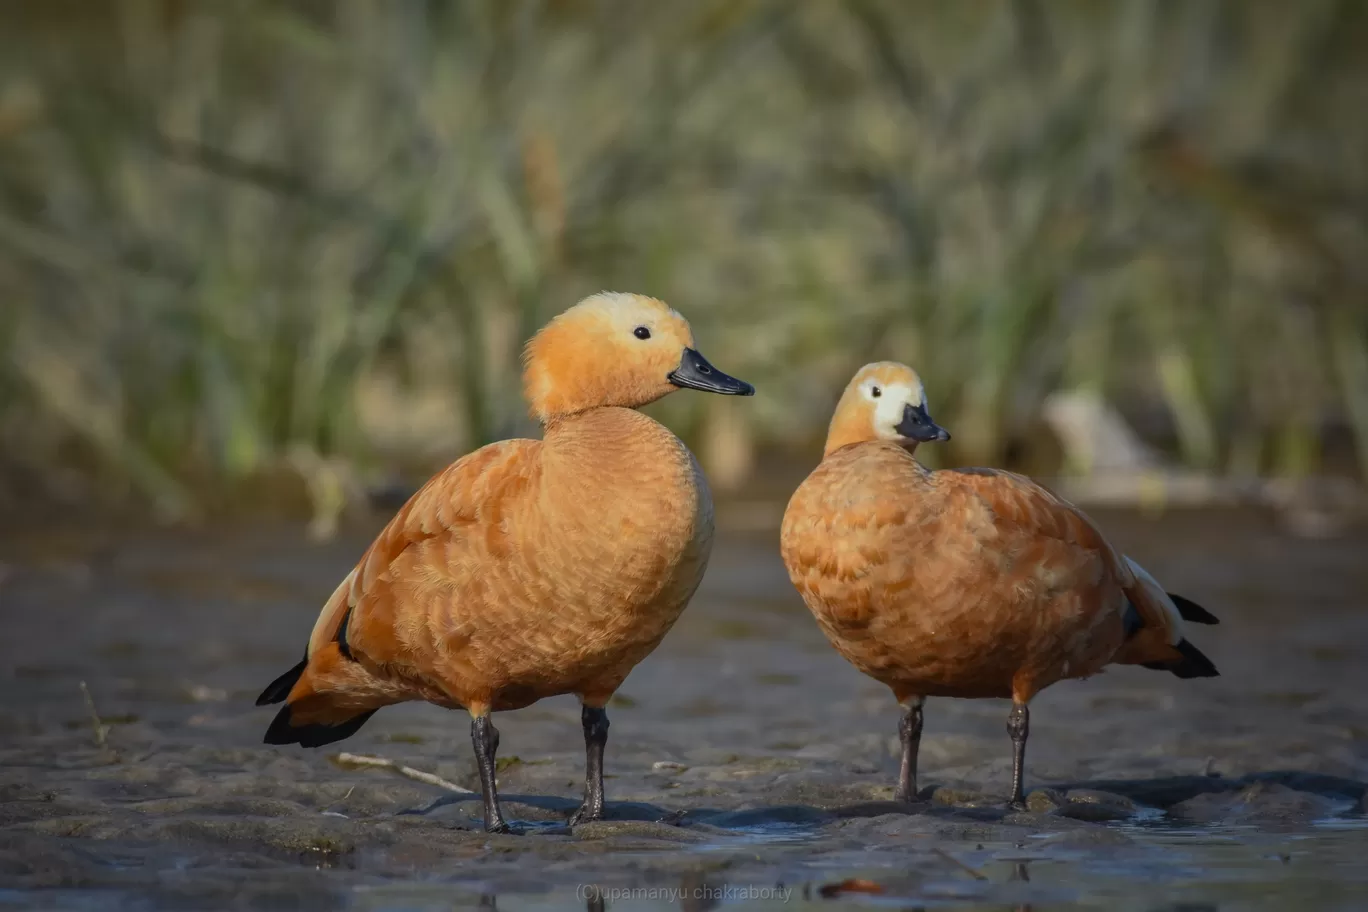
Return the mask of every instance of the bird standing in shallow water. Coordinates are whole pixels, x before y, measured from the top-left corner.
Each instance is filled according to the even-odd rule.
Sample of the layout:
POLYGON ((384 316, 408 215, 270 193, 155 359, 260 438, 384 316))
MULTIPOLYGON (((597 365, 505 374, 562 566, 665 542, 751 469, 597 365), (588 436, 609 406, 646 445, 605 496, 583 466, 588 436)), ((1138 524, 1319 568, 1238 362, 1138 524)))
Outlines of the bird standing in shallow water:
POLYGON ((1196 604, 1168 593, 1138 564, 1115 551, 1084 513, 1022 476, 990 469, 927 470, 912 455, 918 443, 949 440, 949 434, 931 420, 919 376, 905 365, 885 361, 864 366, 846 388, 831 422, 823 460, 792 496, 781 526, 781 552, 791 579, 834 647, 859 670, 890 687, 903 710, 900 731, 902 757, 896 799, 916 798, 916 765, 926 696, 1013 699, 1007 727, 1014 747, 1011 804, 1021 807, 1024 754, 1029 725, 1029 700, 1056 681, 1093 675, 1109 664, 1137 664, 1188 678, 1217 676, 1214 665, 1184 637, 1183 621, 1215 625, 1217 619, 1196 604))
POLYGON ((687 321, 664 303, 644 296, 604 293, 586 299, 554 319, 530 341, 525 352, 524 390, 533 414, 544 426, 544 440, 510 439, 478 449, 435 476, 399 511, 328 600, 314 626, 303 661, 268 685, 256 703, 285 703, 266 733, 265 742, 316 747, 351 736, 382 706, 418 699, 468 713, 483 793, 486 830, 506 832, 495 790, 495 759, 499 738, 489 714, 524 707, 545 697, 573 692, 580 698, 586 750, 585 800, 571 822, 599 819, 603 812, 602 756, 609 726, 604 706, 634 666, 655 648, 691 598, 703 575, 713 540, 713 508, 707 482, 689 449, 664 426, 635 410, 682 387, 730 395, 752 395, 753 387, 712 367, 697 350, 687 321))

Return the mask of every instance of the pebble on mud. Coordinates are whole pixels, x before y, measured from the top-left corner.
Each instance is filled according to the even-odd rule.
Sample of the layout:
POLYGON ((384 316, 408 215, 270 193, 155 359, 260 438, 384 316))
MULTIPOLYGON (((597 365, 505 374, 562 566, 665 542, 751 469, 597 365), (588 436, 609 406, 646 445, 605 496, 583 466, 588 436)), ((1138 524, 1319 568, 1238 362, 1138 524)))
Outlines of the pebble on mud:
POLYGON ((657 842, 674 843, 698 843, 708 841, 710 837, 703 833, 664 823, 634 820, 598 820, 575 826, 570 830, 575 838, 581 840, 594 840, 627 837, 657 842))
POLYGON ((1027 795, 1026 802, 1027 809, 1032 812, 1040 814, 1052 812, 1065 803, 1066 799, 1064 794, 1054 789, 1040 788, 1032 791, 1027 795))
POLYGON ((688 771, 689 767, 681 763, 670 761, 657 761, 652 764, 652 770, 658 772, 674 772, 676 773, 688 771))
POLYGON ((1322 795, 1296 790, 1281 784, 1269 782, 1257 782, 1239 790, 1202 794, 1169 808, 1170 815, 1193 823, 1212 824, 1217 823, 1230 824, 1235 823, 1269 825, 1303 823, 1333 814, 1336 808, 1333 800, 1322 795))
POLYGON ((1057 815, 1073 819, 1094 822, 1102 822, 1125 819, 1134 815, 1138 810, 1136 804, 1125 796, 1094 789, 1075 789, 1068 792, 1063 803, 1054 811, 1057 815))
POLYGON ((974 808, 993 807, 1004 805, 1006 801, 1005 797, 991 795, 977 790, 942 786, 935 789, 929 798, 933 804, 959 808, 974 808))

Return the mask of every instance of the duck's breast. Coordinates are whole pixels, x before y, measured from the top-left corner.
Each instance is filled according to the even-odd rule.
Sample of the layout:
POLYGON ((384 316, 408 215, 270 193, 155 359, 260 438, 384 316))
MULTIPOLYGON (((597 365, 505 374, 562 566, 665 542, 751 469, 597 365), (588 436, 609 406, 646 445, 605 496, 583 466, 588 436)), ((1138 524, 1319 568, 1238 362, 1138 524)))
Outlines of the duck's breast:
POLYGON ((560 540, 559 556, 576 570, 571 588, 574 602, 587 619, 601 615, 604 622, 681 607, 700 582, 710 553, 713 534, 713 505, 707 482, 694 456, 677 437, 649 417, 627 409, 605 409, 569 432, 558 431, 554 469, 549 471, 542 494, 542 512, 547 529, 560 540))
POLYGON ((919 469, 904 452, 885 452, 876 444, 861 444, 832 453, 799 487, 787 508, 781 531, 781 552, 793 583, 833 646, 859 669, 884 682, 900 675, 918 656, 907 644, 927 619, 916 616, 918 604, 934 601, 935 580, 914 555, 926 505, 913 490, 919 469))
POLYGON ((559 692, 611 691, 663 638, 696 590, 706 569, 713 537, 713 507, 708 487, 696 460, 679 439, 645 415, 621 409, 603 409, 616 414, 580 418, 579 426, 548 431, 546 468, 541 488, 522 522, 521 550, 530 555, 524 585, 532 594, 519 609, 519 625, 543 633, 522 652, 502 658, 509 680, 536 682, 538 687, 559 692))

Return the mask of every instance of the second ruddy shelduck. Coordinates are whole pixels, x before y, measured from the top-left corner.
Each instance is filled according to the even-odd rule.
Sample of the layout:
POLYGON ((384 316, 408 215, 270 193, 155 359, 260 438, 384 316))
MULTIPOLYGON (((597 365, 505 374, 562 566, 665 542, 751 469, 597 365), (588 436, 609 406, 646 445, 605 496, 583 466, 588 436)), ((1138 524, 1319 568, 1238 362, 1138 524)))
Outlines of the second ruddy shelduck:
POLYGON ((1083 512, 1021 475, 981 467, 930 471, 913 457, 918 444, 950 439, 929 416, 923 384, 906 365, 884 361, 863 367, 846 388, 832 419, 822 461, 792 496, 782 522, 781 551, 791 579, 834 647, 859 670, 890 687, 903 712, 899 728, 902 754, 896 799, 916 798, 916 766, 926 697, 1011 698, 1008 731, 1014 747, 1011 805, 1023 804, 1023 766, 1031 698, 1056 681, 1092 676, 1111 663, 1135 664, 1188 678, 1217 676, 1216 667, 1186 639, 1183 621, 1215 625, 1218 619, 1191 601, 1168 593, 1134 561, 1117 552, 1083 512))
POLYGON ((309 637, 304 660, 266 687, 257 704, 285 702, 266 734, 266 743, 316 747, 351 736, 378 708, 414 699, 468 712, 483 795, 486 830, 507 831, 497 799, 494 762, 499 740, 490 713, 524 707, 546 697, 572 693, 580 699, 586 752, 586 794, 571 823, 601 818, 603 811, 602 756, 609 726, 605 706, 631 670, 656 647, 692 597, 704 574, 713 539, 713 508, 708 485, 693 455, 671 431, 636 409, 683 387, 729 395, 752 395, 753 387, 716 369, 697 351, 688 321, 661 301, 639 295, 603 293, 586 299, 558 316, 530 341, 525 351, 524 393, 544 430, 543 440, 516 439, 490 444, 462 458, 427 482, 394 517, 327 601, 309 637))

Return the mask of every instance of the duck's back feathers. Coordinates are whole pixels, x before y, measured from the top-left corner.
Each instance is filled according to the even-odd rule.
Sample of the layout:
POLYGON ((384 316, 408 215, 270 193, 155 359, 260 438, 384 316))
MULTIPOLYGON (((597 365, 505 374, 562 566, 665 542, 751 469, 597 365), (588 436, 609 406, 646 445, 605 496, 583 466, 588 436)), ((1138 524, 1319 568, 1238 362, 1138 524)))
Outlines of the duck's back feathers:
POLYGON ((421 615, 427 603, 408 603, 394 596, 418 578, 441 578, 440 562, 458 557, 471 546, 485 546, 500 524, 509 500, 526 491, 539 466, 540 441, 513 440, 492 444, 466 456, 432 478, 398 512, 327 601, 314 626, 304 660, 272 682, 258 698, 258 705, 287 701, 267 732, 266 743, 318 746, 351 736, 377 708, 419 695, 450 705, 450 695, 423 689, 426 661, 410 648, 415 639, 421 639, 430 619, 421 615), (423 555, 396 577, 393 568, 399 557, 420 548, 423 555), (375 673, 388 669, 417 679, 405 685, 375 673))
POLYGON ((1042 537, 1100 553, 1111 571, 1124 586, 1132 582, 1129 569, 1089 517, 1072 504, 1054 494, 1027 477, 1007 471, 980 468, 945 470, 934 474, 938 482, 952 489, 956 487, 971 492, 984 503, 991 512, 998 530, 1025 537, 1042 537))
POLYGON ((491 525, 497 526, 505 511, 507 500, 525 492, 540 469, 540 441, 516 439, 490 444, 464 457, 430 479, 394 516, 325 605, 310 636, 309 653, 338 638, 338 627, 350 608, 355 615, 353 624, 366 625, 369 596, 400 554, 429 540, 488 534, 491 525))
POLYGON ((1027 534, 1067 542, 1101 554, 1107 568, 1127 598, 1121 609, 1125 641, 1114 661, 1170 670, 1182 677, 1214 676, 1217 669, 1186 640, 1183 622, 1220 623, 1213 615, 1189 600, 1170 595, 1141 565, 1118 552, 1083 511, 1022 475, 990 469, 968 469, 935 473, 974 490, 991 509, 998 525, 1018 528, 1027 534))

